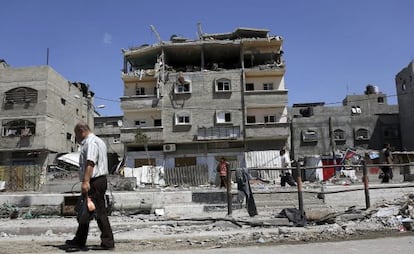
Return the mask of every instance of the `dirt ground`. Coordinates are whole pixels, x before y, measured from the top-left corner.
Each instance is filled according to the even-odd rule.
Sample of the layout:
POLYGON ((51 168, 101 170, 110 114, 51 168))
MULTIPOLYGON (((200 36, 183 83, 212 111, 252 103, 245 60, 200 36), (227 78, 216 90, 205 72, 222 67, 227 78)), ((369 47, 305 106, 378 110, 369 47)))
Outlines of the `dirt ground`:
MULTIPOLYGON (((141 228, 132 226, 128 228, 115 227, 114 232, 116 244, 116 252, 129 252, 159 250, 206 249, 224 248, 246 246, 274 245, 285 244, 330 241, 338 241, 389 236, 399 236, 414 235, 414 231, 400 231, 394 228, 372 227, 369 231, 355 225, 339 226, 335 224, 319 226, 311 226, 303 228, 293 227, 253 227, 247 226, 239 227, 227 221, 217 221, 215 222, 191 225, 187 224, 180 225, 174 224, 155 224, 149 227, 141 228)), ((64 242, 73 237, 73 233, 59 233, 47 232, 40 235, 14 235, 2 233, 0 237, 0 253, 62 253, 68 250, 64 242)), ((96 252, 92 249, 99 244, 99 231, 92 229, 88 241, 88 245, 86 250, 96 252)))

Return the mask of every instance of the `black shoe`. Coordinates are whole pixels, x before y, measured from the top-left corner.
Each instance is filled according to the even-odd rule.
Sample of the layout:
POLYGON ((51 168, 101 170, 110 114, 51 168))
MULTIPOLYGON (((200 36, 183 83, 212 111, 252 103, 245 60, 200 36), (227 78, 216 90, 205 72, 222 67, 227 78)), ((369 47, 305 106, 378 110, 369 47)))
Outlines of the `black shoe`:
POLYGON ((85 248, 85 244, 82 244, 77 241, 74 239, 70 240, 66 240, 65 243, 68 247, 74 248, 78 248, 81 249, 85 248))

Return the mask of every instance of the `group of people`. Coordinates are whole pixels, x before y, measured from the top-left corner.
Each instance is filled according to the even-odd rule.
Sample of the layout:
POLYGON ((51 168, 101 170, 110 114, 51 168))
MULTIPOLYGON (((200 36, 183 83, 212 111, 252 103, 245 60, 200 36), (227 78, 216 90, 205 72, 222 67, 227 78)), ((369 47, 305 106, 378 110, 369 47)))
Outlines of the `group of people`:
MULTIPOLYGON (((280 166, 282 169, 280 172, 280 185, 285 188, 287 182, 290 186, 296 186, 295 180, 294 179, 289 168, 291 167, 290 160, 290 159, 287 154, 285 149, 281 149, 279 154, 280 156, 280 166)), ((222 187, 227 188, 227 173, 229 169, 229 163, 226 161, 224 157, 222 157, 217 165, 216 169, 220 179, 220 183, 219 187, 222 188, 222 187)))

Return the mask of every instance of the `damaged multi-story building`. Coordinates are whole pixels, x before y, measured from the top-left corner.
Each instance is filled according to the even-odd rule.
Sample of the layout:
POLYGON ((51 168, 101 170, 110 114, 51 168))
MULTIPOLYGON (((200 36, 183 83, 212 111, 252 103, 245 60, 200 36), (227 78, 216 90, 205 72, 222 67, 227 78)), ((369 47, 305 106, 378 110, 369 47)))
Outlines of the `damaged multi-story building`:
POLYGON ((82 121, 87 122, 93 127, 93 99, 94 93, 90 91, 87 84, 79 82, 70 82, 49 66, 38 66, 19 68, 12 68, 4 60, 0 60, 0 99, 1 103, 0 120, 1 127, 0 144, 0 181, 6 182, 6 188, 13 190, 36 190, 44 178, 48 165, 55 163, 55 159, 61 154, 75 151, 77 148, 74 135, 74 127, 77 122, 82 121))
POLYGON ((149 163, 169 168, 192 165, 207 165, 210 173, 214 172, 218 159, 223 156, 228 160, 238 161, 240 166, 246 166, 246 153, 254 151, 278 150, 289 144, 289 125, 287 119, 287 91, 284 78, 285 70, 282 47, 283 37, 269 35, 270 30, 262 29, 238 28, 232 32, 212 34, 199 33, 199 39, 193 40, 173 35, 169 41, 160 41, 153 45, 143 45, 139 47, 123 50, 124 62, 122 77, 124 84, 124 95, 121 99, 121 107, 124 113, 124 125, 121 129, 121 141, 125 143, 127 155, 127 166, 136 167, 149 163), (145 139, 138 137, 143 135, 145 139))

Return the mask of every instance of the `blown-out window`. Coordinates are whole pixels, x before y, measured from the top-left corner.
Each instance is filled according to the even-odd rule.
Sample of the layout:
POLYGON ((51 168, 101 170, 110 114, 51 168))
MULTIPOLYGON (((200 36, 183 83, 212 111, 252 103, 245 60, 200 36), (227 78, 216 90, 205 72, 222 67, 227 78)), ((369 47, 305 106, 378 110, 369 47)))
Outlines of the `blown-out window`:
POLYGON ((334 137, 334 140, 337 141, 341 141, 345 140, 345 131, 340 129, 336 129, 336 131, 335 129, 333 133, 334 137))
POLYGON ((31 88, 25 87, 18 87, 5 92, 5 101, 6 103, 15 104, 37 103, 37 97, 38 93, 37 90, 31 88))
POLYGON ((364 128, 360 128, 360 129, 355 130, 355 140, 368 140, 369 138, 369 132, 368 130, 364 128))
POLYGON ((2 136, 9 137, 25 137, 35 135, 36 125, 35 123, 29 120, 13 120, 9 121, 3 121, 3 123, 2 136))

